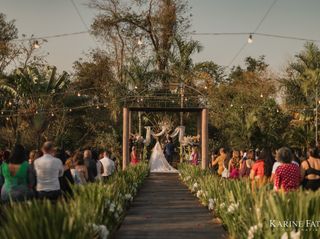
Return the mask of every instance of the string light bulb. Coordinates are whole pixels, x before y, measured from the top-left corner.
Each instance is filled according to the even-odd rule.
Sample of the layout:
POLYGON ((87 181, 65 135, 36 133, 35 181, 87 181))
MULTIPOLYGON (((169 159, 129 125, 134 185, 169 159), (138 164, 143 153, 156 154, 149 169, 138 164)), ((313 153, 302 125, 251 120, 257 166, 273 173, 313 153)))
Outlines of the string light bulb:
POLYGON ((248 38, 248 42, 250 45, 253 41, 253 38, 251 33, 248 38))
POLYGON ((38 40, 35 40, 33 43, 33 48, 36 49, 40 48, 40 44, 39 44, 38 40))
POLYGON ((138 87, 136 86, 133 88, 138 89, 138 87))
POLYGON ((261 92, 260 96, 262 99, 264 97, 262 93, 261 92))
POLYGON ((96 109, 99 109, 100 108, 98 104, 96 107, 96 109))
POLYGON ((138 45, 141 46, 143 44, 142 37, 140 37, 138 41, 138 45))
POLYGON ((78 91, 77 96, 80 97, 81 95, 80 91, 79 93, 78 91))
POLYGON ((51 116, 54 117, 54 113, 52 111, 51 116))

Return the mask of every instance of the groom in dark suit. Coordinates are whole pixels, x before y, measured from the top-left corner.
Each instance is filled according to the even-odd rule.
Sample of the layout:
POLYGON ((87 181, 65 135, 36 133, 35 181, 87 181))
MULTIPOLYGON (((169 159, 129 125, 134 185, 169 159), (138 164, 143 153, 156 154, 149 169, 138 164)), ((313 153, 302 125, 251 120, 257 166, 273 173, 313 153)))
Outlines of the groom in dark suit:
POLYGON ((169 138, 167 143, 164 148, 164 154, 167 161, 171 164, 172 164, 173 158, 174 153, 175 149, 174 145, 172 141, 172 138, 169 138))

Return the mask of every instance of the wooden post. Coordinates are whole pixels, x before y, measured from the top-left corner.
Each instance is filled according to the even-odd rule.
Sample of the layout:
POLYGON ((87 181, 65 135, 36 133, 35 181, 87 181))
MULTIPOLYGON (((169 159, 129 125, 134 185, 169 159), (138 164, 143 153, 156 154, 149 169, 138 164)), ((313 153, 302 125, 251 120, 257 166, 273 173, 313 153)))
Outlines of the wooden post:
POLYGON ((128 108, 123 108, 123 144, 122 142, 123 148, 123 162, 122 169, 125 170, 128 164, 129 160, 129 112, 128 108))
POLYGON ((128 118, 129 130, 129 139, 131 137, 132 129, 132 125, 131 120, 132 122, 132 112, 130 111, 127 113, 129 114, 128 118))
POLYGON ((197 136, 200 135, 201 137, 201 113, 198 113, 197 116, 197 136))
POLYGON ((201 165, 202 169, 206 169, 208 165, 208 109, 203 109, 202 112, 201 132, 201 154, 202 160, 201 165))

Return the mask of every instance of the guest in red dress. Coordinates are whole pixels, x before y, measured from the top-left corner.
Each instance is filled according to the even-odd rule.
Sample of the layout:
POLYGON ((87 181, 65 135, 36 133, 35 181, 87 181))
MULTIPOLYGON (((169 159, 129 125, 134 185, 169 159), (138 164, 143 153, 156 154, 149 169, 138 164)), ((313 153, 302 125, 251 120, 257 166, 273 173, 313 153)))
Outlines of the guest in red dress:
POLYGON ((276 169, 274 183, 274 189, 277 191, 283 190, 284 192, 296 190, 298 189, 300 185, 300 181, 301 177, 300 170, 298 165, 294 163, 292 163, 292 153, 290 149, 285 147, 278 149, 277 157, 278 159, 282 164, 276 169))
POLYGON ((259 152, 259 153, 256 161, 253 163, 252 168, 250 174, 250 178, 252 181, 252 189, 256 188, 254 187, 256 186, 261 187, 264 183, 265 173, 264 175, 265 167, 265 159, 267 155, 265 150, 264 149, 259 152))
POLYGON ((131 163, 132 165, 136 165, 139 161, 137 155, 136 149, 134 145, 132 148, 131 157, 131 163))

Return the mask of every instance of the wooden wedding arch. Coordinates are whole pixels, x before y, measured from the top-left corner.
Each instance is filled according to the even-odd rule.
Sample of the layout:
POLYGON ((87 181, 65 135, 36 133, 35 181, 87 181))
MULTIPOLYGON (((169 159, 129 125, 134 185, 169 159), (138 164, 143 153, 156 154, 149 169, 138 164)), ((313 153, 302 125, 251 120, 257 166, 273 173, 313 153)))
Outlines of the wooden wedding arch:
POLYGON ((197 114, 197 134, 200 135, 201 157, 201 165, 202 169, 207 168, 208 164, 208 110, 206 106, 206 96, 202 93, 194 88, 186 85, 179 84, 176 91, 172 91, 172 83, 167 90, 162 88, 162 91, 155 94, 149 94, 144 91, 128 96, 125 98, 123 106, 123 141, 122 145, 123 161, 123 170, 125 170, 130 162, 129 151, 129 139, 131 131, 131 116, 132 112, 144 112, 148 113, 153 112, 176 112, 182 114, 188 112, 197 114))

